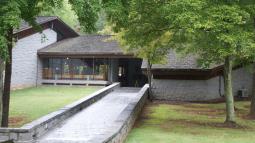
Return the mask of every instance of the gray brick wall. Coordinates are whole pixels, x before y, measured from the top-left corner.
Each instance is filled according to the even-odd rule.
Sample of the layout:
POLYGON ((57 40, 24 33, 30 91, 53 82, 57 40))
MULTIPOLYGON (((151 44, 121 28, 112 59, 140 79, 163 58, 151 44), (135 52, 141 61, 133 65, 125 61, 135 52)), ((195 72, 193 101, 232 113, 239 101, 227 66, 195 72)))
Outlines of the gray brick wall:
POLYGON ((57 36, 56 32, 50 29, 47 29, 42 32, 46 35, 46 39, 42 40, 42 34, 38 33, 29 36, 18 40, 12 52, 13 52, 13 56, 12 61, 13 59, 12 72, 12 76, 11 85, 12 89, 19 88, 34 86, 35 86, 37 82, 37 78, 41 79, 40 78, 41 74, 37 74, 37 72, 41 72, 37 69, 42 65, 37 65, 41 63, 37 55, 37 50, 45 47, 57 41, 57 36))
MULTIPOLYGON (((214 78, 207 80, 165 80, 153 79, 153 84, 152 82, 153 90, 153 98, 155 99, 168 100, 189 101, 202 101, 215 99, 220 98, 219 93, 219 78, 221 77, 214 77, 214 78)), ((252 74, 244 68, 241 68, 234 71, 233 72, 233 95, 237 95, 238 90, 242 89, 243 88, 247 89, 249 95, 251 94, 252 86, 252 74)), ((222 89, 221 93, 223 94, 224 92, 223 79, 222 77, 221 83, 222 87, 221 89, 222 89)))

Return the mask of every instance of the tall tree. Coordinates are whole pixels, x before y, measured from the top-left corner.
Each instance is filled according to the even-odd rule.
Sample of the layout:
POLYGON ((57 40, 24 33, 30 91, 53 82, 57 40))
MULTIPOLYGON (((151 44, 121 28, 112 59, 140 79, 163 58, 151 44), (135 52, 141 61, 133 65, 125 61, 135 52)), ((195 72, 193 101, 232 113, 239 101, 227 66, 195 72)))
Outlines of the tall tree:
MULTIPOLYGON (((11 62, 9 54, 12 48, 13 33, 12 33, 14 28, 18 27, 19 23, 20 22, 16 19, 20 19, 19 14, 18 5, 16 1, 10 0, 11 1, 4 0, 0 2, 0 13, 2 14, 0 18, 1 23, 0 34, 1 35, 0 39, 2 39, 0 46, 1 52, 1 57, 2 62, 1 66, 4 66, 3 62, 7 63, 5 64, 8 69, 5 69, 5 76, 4 80, 5 80, 4 84, 7 84, 7 86, 1 87, 3 94, 1 99, 2 103, 1 118, 1 123, 3 127, 7 127, 8 126, 8 122, 9 102, 8 88, 8 82, 10 79, 10 74, 6 71, 10 71, 9 66, 11 62), (7 73, 7 77, 6 74, 7 73)), ((3 74, 3 67, 1 67, 1 77, 3 74)))
POLYGON ((78 18, 80 25, 82 31, 88 33, 92 33, 96 31, 97 31, 96 25, 96 21, 97 23, 99 17, 99 13, 101 9, 102 5, 100 0, 69 0, 69 2, 72 6, 72 8, 75 12, 78 17, 78 18))
MULTIPOLYGON (((22 19, 27 22, 37 30, 40 31, 42 30, 40 26, 36 23, 36 16, 40 14, 43 11, 48 11, 54 8, 59 8, 63 5, 63 0, 0 0, 0 25, 1 23, 0 30, 0 57, 6 64, 4 81, 4 89, 2 99, 3 105, 3 109, 1 127, 8 127, 9 107, 10 94, 11 76, 11 63, 12 51, 14 40, 14 38, 11 31, 15 29, 19 28, 19 24, 22 19)), ((79 22, 83 31, 90 33, 96 31, 96 24, 98 16, 98 12, 100 11, 100 1, 96 0, 69 0, 70 4, 71 4, 73 9, 76 13, 78 17, 79 22)))
POLYGON ((165 31, 161 30, 170 25, 170 23, 165 19, 166 15, 162 11, 163 2, 159 1, 145 0, 138 0, 124 1, 118 0, 120 1, 103 1, 103 5, 105 10, 108 17, 108 22, 112 25, 113 29, 116 33, 118 41, 120 42, 126 51, 134 53, 138 57, 142 58, 147 61, 147 72, 150 94, 151 96, 152 76, 151 69, 153 64, 158 64, 164 62, 169 49, 167 45, 171 38, 171 34, 169 31, 165 31))
POLYGON ((13 30, 18 28, 21 20, 25 20, 26 21, 35 28, 35 29, 40 30, 40 26, 36 23, 36 17, 41 11, 46 9, 47 8, 54 7, 58 6, 61 1, 62 0, 2 0, 0 3, 0 11, 2 15, 1 15, 0 19, 1 23, 0 34, 0 39, 1 58, 5 60, 5 72, 3 93, 2 100, 3 105, 2 108, 2 115, 1 126, 4 127, 8 127, 9 110, 10 96, 11 77, 12 69, 12 51, 14 40, 13 34, 13 30))
POLYGON ((3 89, 4 91, 3 87, 5 86, 3 86, 4 82, 4 76, 3 78, 4 74, 3 76, 4 70, 4 66, 5 68, 4 64, 4 60, 0 58, 0 124, 2 121, 2 99, 1 101, 3 94, 3 89))
POLYGON ((224 64, 224 77, 226 105, 226 121, 224 122, 231 124, 235 122, 234 99, 232 89, 232 64, 237 60, 247 59, 255 55, 251 54, 254 50, 254 40, 255 36, 253 28, 253 19, 251 11, 246 8, 249 7, 255 3, 254 1, 246 0, 227 0, 223 1, 215 0, 167 0, 163 1, 145 0, 134 0, 126 1, 118 0, 114 1, 106 0, 104 1, 108 16, 115 29, 122 31, 126 34, 121 38, 131 43, 131 47, 139 47, 142 49, 147 49, 147 45, 159 37, 168 32, 171 33, 169 46, 177 48, 177 50, 184 52, 192 52, 199 56, 199 63, 204 67, 208 67, 212 64, 224 64))
MULTIPOLYGON (((252 85, 252 89, 251 102, 250 113, 249 115, 253 118, 255 118, 255 62, 253 65, 253 79, 252 83, 253 81, 252 85)), ((254 28, 255 30, 255 5, 248 7, 250 8, 252 13, 253 13, 254 28)), ((255 60, 251 60, 254 62, 255 60)))
MULTIPOLYGON (((83 29, 80 29, 80 23, 78 19, 78 17, 74 10, 75 9, 79 6, 79 9, 81 9, 81 5, 70 5, 72 4, 68 1, 70 0, 63 0, 63 4, 61 8, 56 7, 48 10, 47 11, 43 11, 40 15, 48 16, 52 16, 52 15, 60 17, 61 19, 62 20, 78 32, 82 33, 80 34, 85 34, 86 32, 86 31, 83 26, 83 29)), ((97 10, 94 9, 94 6, 89 11, 93 10, 95 12, 90 12, 93 13, 92 18, 93 16, 96 21, 96 23, 91 26, 93 26, 95 25, 96 30, 92 32, 96 32, 99 31, 103 29, 106 21, 105 17, 105 13, 101 7, 97 8, 97 10), (96 16, 95 13, 98 13, 96 16)), ((91 17, 89 13, 87 13, 87 18, 91 17)), ((81 3, 87 2, 89 1, 81 1, 81 3)), ((95 3, 91 3, 92 6, 92 4, 95 5, 95 3)), ((89 22, 92 19, 88 19, 89 22)), ((84 11, 82 10, 81 10, 82 12, 84 11)), ((97 5, 99 5, 98 3, 97 5)), ((85 16, 84 14, 83 16, 85 16)))
POLYGON ((13 37, 13 29, 11 26, 8 30, 7 38, 8 42, 8 57, 5 64, 5 70, 4 87, 2 100, 3 102, 2 120, 3 121, 1 123, 2 127, 8 127, 9 110, 10 96, 11 81, 12 65, 12 53, 13 45, 12 41, 13 37))
POLYGON ((77 31, 79 31, 79 27, 80 29, 78 18, 74 11, 73 12, 72 7, 68 1, 69 0, 63 0, 63 6, 60 8, 56 7, 48 10, 46 11, 41 11, 43 12, 39 15, 48 16, 54 16, 52 15, 60 17, 61 19, 62 20, 67 24, 77 31))
POLYGON ((230 124, 235 123, 235 119, 234 102, 232 88, 232 66, 234 61, 238 59, 246 59, 253 56, 255 40, 254 42, 255 34, 253 28, 253 19, 250 11, 244 7, 250 5, 254 2, 244 4, 242 1, 237 1, 233 0, 229 1, 193 0, 177 0, 172 2, 168 5, 170 12, 169 20, 172 21, 176 28, 181 42, 183 39, 188 42, 193 46, 190 46, 189 50, 194 51, 199 55, 200 61, 204 66, 208 66, 211 64, 219 64, 224 63, 224 83, 225 87, 226 109, 226 123, 230 124))
MULTIPOLYGON (((11 63, 12 51, 14 40, 14 38, 11 31, 18 28, 21 20, 25 20, 27 22, 37 30, 39 31, 41 30, 40 26, 36 22, 36 16, 40 14, 43 11, 48 10, 54 8, 58 8, 62 6, 64 0, 0 0, 0 25, 1 23, 0 30, 0 59, 5 62, 5 66, 4 89, 2 99, 3 104, 3 108, 1 126, 4 127, 8 127, 9 107, 10 94, 11 76, 11 63)), ((77 15, 83 31, 88 32, 92 32, 96 30, 95 25, 98 17, 98 13, 100 9, 99 1, 95 0, 69 0, 69 1, 77 15)))
POLYGON ((250 111, 249 116, 253 118, 255 118, 255 62, 253 65, 253 76, 252 83, 253 81, 252 86, 252 91, 251 100, 250 111))

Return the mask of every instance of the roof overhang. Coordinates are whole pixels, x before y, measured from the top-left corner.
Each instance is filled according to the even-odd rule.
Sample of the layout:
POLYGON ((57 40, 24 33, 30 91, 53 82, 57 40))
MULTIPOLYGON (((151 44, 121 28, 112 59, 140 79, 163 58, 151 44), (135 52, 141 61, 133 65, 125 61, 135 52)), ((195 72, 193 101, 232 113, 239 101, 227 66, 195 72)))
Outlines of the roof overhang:
MULTIPOLYGON (((216 76, 223 75, 223 66, 219 66, 211 69, 161 69, 152 69, 153 78, 156 79, 170 79, 187 80, 207 80, 211 78, 216 76)), ((143 71, 145 74, 147 70, 145 69, 143 69, 143 71)))
POLYGON ((46 52, 47 53, 43 52, 38 52, 38 56, 41 58, 68 58, 66 57, 73 58, 137 58, 132 54, 119 54, 99 53, 101 54, 97 53, 92 53, 88 54, 84 53, 85 54, 73 53, 62 53, 46 52))
MULTIPOLYGON (((38 23, 41 27, 43 31, 44 30, 50 28, 57 32, 61 32, 65 39, 66 38, 70 38, 79 36, 80 35, 76 32, 70 27, 66 24, 60 19, 58 17, 54 17, 50 19, 49 20, 38 23)), ((13 33, 14 35, 17 39, 21 39, 36 33, 41 32, 35 29, 31 26, 25 28, 17 30, 13 33)))
MULTIPOLYGON (((224 67, 223 65, 219 65, 219 66, 209 69, 170 69, 164 68, 166 69, 160 68, 161 69, 154 68, 151 70, 153 75, 153 78, 156 79, 167 79, 186 80, 207 80, 217 76, 223 76, 224 71, 224 67)), ((235 70, 243 67, 243 65, 237 65, 233 67, 233 70, 235 70)), ((145 74, 147 73, 147 69, 144 68, 142 69, 145 74)))

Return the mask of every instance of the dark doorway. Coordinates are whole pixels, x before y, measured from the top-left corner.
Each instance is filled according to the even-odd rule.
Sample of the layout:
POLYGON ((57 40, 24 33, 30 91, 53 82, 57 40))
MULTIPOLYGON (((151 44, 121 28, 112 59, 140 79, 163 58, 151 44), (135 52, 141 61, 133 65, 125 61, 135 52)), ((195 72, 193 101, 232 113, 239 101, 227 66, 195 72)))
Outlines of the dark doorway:
POLYGON ((121 86, 128 87, 141 87, 147 82, 147 78, 146 77, 142 72, 141 67, 142 63, 142 59, 132 58, 130 59, 119 59, 118 74, 118 80, 121 84, 121 86))

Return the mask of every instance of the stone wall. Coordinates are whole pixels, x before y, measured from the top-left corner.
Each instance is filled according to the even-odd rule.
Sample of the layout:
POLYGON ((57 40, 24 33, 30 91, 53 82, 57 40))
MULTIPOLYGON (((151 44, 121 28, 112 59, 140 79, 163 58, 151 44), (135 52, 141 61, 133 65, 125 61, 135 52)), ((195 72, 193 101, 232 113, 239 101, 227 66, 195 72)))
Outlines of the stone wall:
POLYGON ((19 128, 0 128, 0 142, 7 141, 11 141, 17 143, 29 143, 34 142, 37 138, 41 136, 68 118, 97 101, 104 97, 106 95, 111 92, 117 88, 119 88, 119 83, 115 83, 98 91, 75 102, 64 107, 58 110, 40 118, 19 128))
POLYGON ((47 46, 57 41, 57 33, 51 29, 47 29, 43 31, 43 34, 37 33, 24 38, 18 40, 18 41, 13 49, 13 56, 12 61, 13 59, 12 72, 12 77, 11 86, 13 89, 16 88, 20 88, 32 86, 35 86, 39 77, 37 76, 39 71, 38 70, 39 64, 41 63, 37 55, 37 50, 38 50, 47 46), (45 37, 46 38, 42 38, 44 33, 45 37))
MULTIPOLYGON (((188 101, 203 101, 216 99, 220 98, 219 87, 219 78, 221 78, 221 93, 223 96, 224 90, 224 83, 223 78, 218 76, 219 77, 215 77, 208 80, 169 80, 153 79, 152 83, 153 89, 152 88, 153 93, 153 97, 154 99, 165 100, 188 101)), ((238 90, 242 89, 243 88, 247 89, 248 95, 251 95, 252 89, 252 75, 248 70, 244 68, 240 68, 233 71, 233 95, 237 95, 238 90)))

